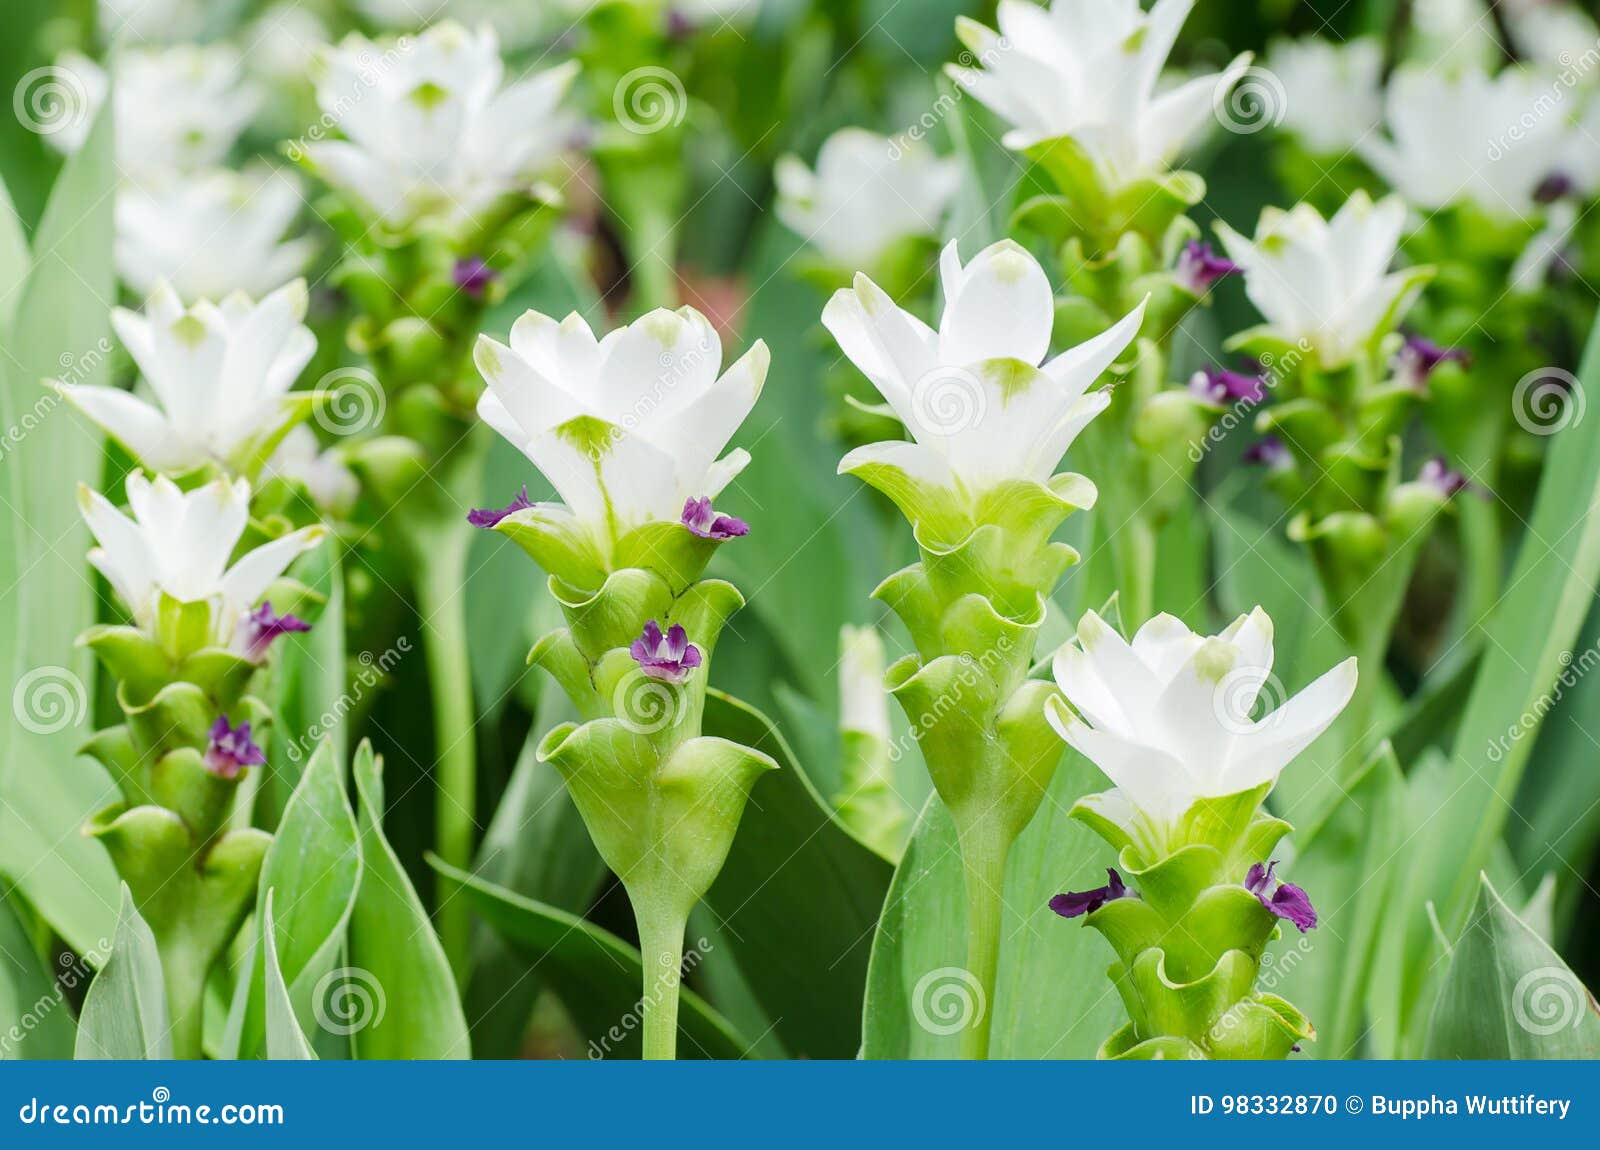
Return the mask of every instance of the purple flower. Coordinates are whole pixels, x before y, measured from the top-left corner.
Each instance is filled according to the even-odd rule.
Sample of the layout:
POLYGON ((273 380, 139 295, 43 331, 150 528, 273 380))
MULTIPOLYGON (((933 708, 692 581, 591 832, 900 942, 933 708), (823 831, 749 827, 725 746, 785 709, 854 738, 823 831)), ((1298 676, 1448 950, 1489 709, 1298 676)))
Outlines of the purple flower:
POLYGON ((1242 270, 1238 264, 1216 254, 1210 245, 1197 240, 1190 240, 1180 254, 1174 272, 1179 284, 1193 295, 1202 296, 1215 282, 1228 275, 1237 273, 1242 270))
POLYGON ((1259 440, 1244 451, 1241 459, 1248 464, 1264 466, 1273 471, 1282 471, 1293 467, 1293 458, 1287 446, 1276 436, 1269 435, 1259 440))
POLYGON ((1303 933, 1317 925, 1317 916, 1305 891, 1294 884, 1278 882, 1274 874, 1277 862, 1267 864, 1257 863, 1250 867, 1243 886, 1261 902, 1262 906, 1276 917, 1290 921, 1303 933))
POLYGON ((483 529, 492 529, 503 519, 516 512, 530 508, 533 504, 528 497, 526 484, 506 507, 501 509, 475 509, 469 512, 467 519, 470 525, 483 529))
POLYGON ((220 715, 209 730, 209 742, 204 755, 204 763, 212 773, 223 779, 235 779, 245 767, 264 765, 266 761, 263 751, 251 740, 250 721, 244 721, 236 728, 231 727, 226 715, 220 715))
POLYGON ((473 256, 457 260, 452 271, 453 279, 458 288, 474 299, 481 299, 490 283, 497 279, 499 274, 479 257, 473 256))
POLYGON ((690 532, 701 537, 720 541, 736 537, 746 536, 749 532, 748 524, 739 519, 718 513, 714 510, 710 497, 687 499, 680 520, 690 532))
POLYGON ((1049 902, 1050 909, 1063 918, 1073 918, 1092 913, 1108 902, 1137 896, 1125 886, 1118 872, 1107 867, 1108 884, 1101 888, 1078 892, 1068 892, 1056 895, 1049 902))
POLYGON ((1443 456, 1435 456, 1425 461, 1419 471, 1417 482, 1432 487, 1444 498, 1448 499, 1469 486, 1469 482, 1463 474, 1451 469, 1443 456))
POLYGON ((1251 406, 1265 401, 1267 382, 1264 374, 1249 375, 1215 367, 1208 367, 1195 373, 1189 380, 1189 391, 1197 398, 1209 403, 1222 406, 1236 401, 1251 406))
POLYGON ((1548 205, 1571 195, 1578 189, 1575 180, 1566 172, 1556 171, 1544 177, 1536 187, 1533 195, 1536 202, 1548 205))
POLYGON ((656 620, 651 619, 646 625, 641 636, 631 644, 630 653, 646 676, 670 682, 682 682, 692 669, 702 664, 701 650, 691 644, 683 627, 674 623, 664 636, 656 620))
POLYGON ((1465 367, 1470 364, 1470 355, 1464 349, 1444 347, 1418 335, 1407 335, 1404 344, 1391 361, 1391 367, 1399 381, 1419 392, 1425 392, 1428 378, 1443 362, 1454 361, 1465 367))
POLYGON ((291 633, 303 633, 311 630, 311 624, 292 614, 280 616, 275 613, 270 600, 266 600, 253 610, 241 617, 236 627, 234 647, 253 662, 263 661, 272 642, 281 635, 291 633))

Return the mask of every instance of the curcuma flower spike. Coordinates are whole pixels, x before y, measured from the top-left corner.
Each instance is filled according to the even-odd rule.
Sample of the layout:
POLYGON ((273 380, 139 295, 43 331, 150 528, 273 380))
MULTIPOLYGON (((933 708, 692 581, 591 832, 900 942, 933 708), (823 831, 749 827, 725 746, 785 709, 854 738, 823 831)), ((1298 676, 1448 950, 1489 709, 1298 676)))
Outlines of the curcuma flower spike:
MULTIPOLYGON (((911 632, 917 650, 889 667, 884 682, 909 716, 935 787, 958 828, 968 893, 968 968, 992 999, 998 953, 1000 896, 1009 846, 1034 817, 1061 753, 1043 717, 1043 701, 1054 689, 1028 677, 1048 595, 1077 554, 1052 534, 1071 511, 1093 504, 1095 486, 1082 476, 1051 474, 1080 430, 1109 404, 1109 392, 1090 388, 1133 340, 1143 319, 1142 303, 1110 329, 1047 361, 1055 311, 1050 285, 1038 263, 1015 242, 994 244, 963 266, 952 243, 940 262, 945 304, 938 332, 899 309, 864 275, 830 301, 822 318, 842 348, 900 416, 913 440, 875 443, 850 452, 839 467, 887 494, 911 522, 922 560, 886 579, 874 593, 896 612, 911 632)), ((963 1032, 963 1050, 970 1057, 987 1056, 989 1011, 963 1032)))
POLYGON ((1106 186, 1113 190, 1164 172, 1167 164, 1214 114, 1214 108, 1250 63, 1248 53, 1237 58, 1221 73, 1201 75, 1158 93, 1156 82, 1195 0, 1160 0, 1146 13, 1138 0, 1108 0, 1090 5, 1077 0, 1056 0, 1047 12, 1032 4, 1006 0, 998 8, 999 33, 964 17, 957 21, 958 36, 982 69, 950 66, 948 72, 959 85, 1012 125, 1003 142, 1021 151, 1067 138, 1091 158, 1106 186))
POLYGON ((1242 268, 1248 297, 1266 319, 1268 329, 1282 344, 1307 344, 1324 368, 1338 368, 1350 363, 1396 325, 1415 300, 1432 271, 1419 267, 1392 273, 1388 270, 1397 252, 1406 213, 1405 204, 1394 195, 1376 203, 1359 191, 1328 220, 1305 202, 1286 212, 1271 207, 1261 214, 1254 239, 1249 241, 1224 223, 1216 227, 1229 256, 1242 268))
POLYGON ((1317 924, 1307 893, 1275 878, 1274 864, 1261 863, 1290 827, 1262 810, 1262 802, 1287 764, 1321 734, 1348 704, 1356 686, 1355 659, 1347 660, 1271 711, 1254 719, 1273 660, 1271 620, 1258 608, 1215 636, 1200 636, 1172 616, 1156 616, 1128 642, 1091 612, 1085 615, 1076 639, 1058 652, 1053 670, 1063 697, 1046 700, 1048 719, 1066 742, 1104 771, 1116 788, 1081 799, 1071 811, 1119 852, 1107 888, 1058 896, 1051 909, 1101 930, 1118 955, 1110 972, 1131 1020, 1101 1047, 1108 1057, 1282 1057, 1314 1032, 1308 1019, 1282 998, 1254 988, 1262 952, 1282 919, 1304 932, 1317 924), (1122 875, 1137 883, 1141 897, 1131 897, 1122 875))
POLYGON ((770 356, 761 340, 723 373, 721 341, 711 323, 694 308, 657 309, 600 340, 576 312, 560 322, 531 310, 514 323, 508 345, 480 336, 474 357, 488 387, 477 404, 480 417, 527 456, 555 487, 562 504, 541 503, 513 511, 493 525, 528 550, 549 573, 577 586, 597 586, 607 570, 632 566, 670 568, 673 582, 692 581, 703 570, 715 543, 739 533, 740 521, 713 513, 709 505, 750 461, 747 451, 724 449, 753 407, 765 382, 770 356))
POLYGON ((347 138, 303 144, 304 161, 322 178, 348 196, 368 216, 395 230, 405 229, 426 215, 453 222, 476 218, 503 196, 522 190, 554 162, 577 124, 576 115, 560 105, 578 70, 571 62, 507 83, 496 34, 487 26, 472 32, 448 20, 402 42, 375 43, 353 32, 321 58, 316 97, 325 114, 332 115, 347 138), (360 103, 351 106, 350 92, 362 92, 360 103))
POLYGON ((316 350, 316 339, 304 322, 308 298, 305 282, 297 279, 256 302, 236 291, 218 303, 202 300, 186 309, 172 287, 158 283, 142 314, 119 308, 112 312, 112 323, 156 398, 155 405, 118 388, 57 383, 60 393, 152 470, 180 475, 219 462, 231 473, 252 479, 292 427, 311 413, 316 393, 289 391, 316 350))
POLYGON ((768 754, 701 732, 710 666, 719 632, 744 599, 730 583, 700 577, 717 545, 749 532, 745 522, 716 511, 712 502, 749 460, 744 451, 723 452, 761 392, 769 356, 760 342, 724 374, 720 338, 700 312, 657 310, 599 340, 576 313, 560 323, 530 311, 513 326, 509 346, 481 337, 475 358, 489 386, 477 406, 481 417, 539 467, 565 503, 530 503, 525 488, 506 509, 472 512, 471 522, 507 535, 544 567, 567 626, 539 639, 528 660, 549 672, 572 700, 583 721, 557 727, 539 744, 538 758, 559 770, 597 848, 630 895, 645 956, 644 1047, 646 1058, 672 1058, 676 1050, 678 982, 687 918, 721 871, 755 779, 777 765, 768 754))

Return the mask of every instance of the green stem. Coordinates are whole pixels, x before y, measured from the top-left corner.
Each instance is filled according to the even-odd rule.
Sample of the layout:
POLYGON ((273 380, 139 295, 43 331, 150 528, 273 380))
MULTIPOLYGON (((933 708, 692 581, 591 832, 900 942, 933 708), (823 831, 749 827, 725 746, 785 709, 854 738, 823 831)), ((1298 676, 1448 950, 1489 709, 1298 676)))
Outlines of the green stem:
POLYGON ((1460 538, 1464 556, 1466 598, 1461 620, 1465 631, 1469 632, 1484 622, 1498 601, 1502 574, 1502 547, 1498 511, 1493 502, 1467 494, 1465 498, 1457 498, 1460 538))
MULTIPOLYGON (((435 546, 418 548, 417 591, 426 637, 424 642, 432 697, 436 755, 436 791, 435 850, 444 861, 462 870, 471 868, 475 838, 476 785, 475 714, 463 592, 466 550, 465 541, 455 531, 436 541, 435 546)), ((465 976, 471 922, 465 900, 441 894, 436 912, 440 940, 459 980, 465 976)))
POLYGON ((675 1060, 682 962, 687 916, 681 912, 653 909, 648 899, 635 902, 644 968, 641 1004, 643 1019, 642 1053, 645 1060, 675 1060))
POLYGON ((1154 614, 1154 581, 1156 558, 1156 534, 1151 524, 1138 513, 1126 520, 1116 539, 1121 559, 1120 601, 1123 625, 1130 634, 1154 614))
POLYGON ((173 1057, 178 1060, 198 1060, 204 1058, 204 1009, 206 970, 177 946, 171 946, 161 954, 171 1027, 171 1041, 173 1057))
POLYGON ((1006 861, 1011 845, 1011 837, 978 821, 959 837, 964 873, 967 915, 967 972, 977 981, 978 995, 969 1024, 961 1035, 961 1057, 970 1060, 988 1059, 997 978, 1003 909, 1003 893, 1006 861))

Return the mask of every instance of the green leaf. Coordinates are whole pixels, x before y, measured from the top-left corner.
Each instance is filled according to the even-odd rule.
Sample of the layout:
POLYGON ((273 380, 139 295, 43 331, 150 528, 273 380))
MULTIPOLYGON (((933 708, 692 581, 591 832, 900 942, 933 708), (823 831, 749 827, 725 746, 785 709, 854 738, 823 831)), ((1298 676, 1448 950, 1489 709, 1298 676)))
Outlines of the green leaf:
MULTIPOLYGON (((15 906, 13 897, 0 894, 0 1059, 67 1059, 73 1057, 74 1025, 65 995, 41 959, 15 906)), ((63 972, 63 979, 86 969, 77 963, 63 972)))
POLYGON ((271 669, 275 736, 269 743, 270 769, 264 776, 258 802, 259 824, 269 829, 276 826, 321 735, 333 742, 336 762, 344 763, 348 748, 342 716, 350 704, 346 667, 344 586, 338 548, 324 544, 307 554, 296 564, 295 577, 326 600, 310 634, 285 636, 275 644, 271 669))
POLYGON ((151 930, 135 908, 129 887, 122 885, 121 904, 111 956, 89 987, 79 1021, 75 1057, 81 1060, 143 1060, 172 1058, 171 1029, 160 956, 151 930))
MULTIPOLYGON (((6 588, 0 636, 0 682, 31 685, 26 697, 39 705, 36 723, 0 723, 0 872, 12 878, 39 913, 81 954, 112 933, 117 913, 116 876, 101 845, 77 833, 86 816, 116 798, 112 784, 98 765, 75 754, 85 735, 93 677, 88 653, 74 648, 74 638, 94 622, 95 580, 84 556, 91 542, 76 505, 76 483, 98 484, 101 472, 101 436, 42 384, 45 379, 65 376, 78 383, 106 384, 111 364, 109 309, 115 298, 112 252, 113 127, 109 107, 98 116, 83 147, 62 169, 34 238, 32 266, 22 284, 0 283, 0 313, 14 315, 0 360, 0 426, 22 432, 0 467, 0 585, 6 588)), ((18 255, 14 228, 6 227, 5 258, 14 264, 18 255)))
MULTIPOLYGON (((461 895, 497 932, 529 953, 547 984, 559 994, 578 1027, 589 1040, 590 1058, 638 1058, 642 1020, 640 997, 643 985, 643 960, 638 950, 606 931, 571 914, 510 892, 430 856, 429 863, 443 876, 461 888, 461 895)), ((729 1023, 692 990, 682 990, 679 1021, 679 1057, 737 1059, 746 1057, 751 1046, 729 1023)))
POLYGON ((1451 1059, 1600 1059, 1600 1005, 1550 946, 1506 906, 1485 875, 1479 875, 1477 903, 1453 952, 1429 1027, 1424 1057, 1451 1059))
MULTIPOLYGON (((338 1032, 319 1032, 317 1009, 338 976, 335 968, 362 876, 362 860, 358 832, 330 742, 320 743, 286 808, 261 870, 259 901, 263 906, 268 893, 276 891, 280 913, 275 922, 274 945, 304 1033, 311 1035, 318 1050, 338 1032)), ((236 988, 223 1044, 224 1057, 258 1057, 264 1050, 266 1001, 263 962, 264 949, 259 944, 249 977, 241 977, 236 988)))
MULTIPOLYGON (((1056 917, 1047 902, 1057 892, 1100 885, 1113 858, 1110 848, 1068 813, 1076 798, 1105 786, 1098 771, 1073 753, 1063 758, 1039 813, 1014 845, 1007 867, 996 1000, 981 1007, 994 1012, 990 1056, 997 1059, 1090 1058, 1127 1017, 1105 971, 1115 955, 1099 935, 1056 917)), ((964 970, 966 919, 962 868, 953 823, 936 795, 926 805, 895 876, 873 944, 864 1015, 864 1056, 870 1058, 953 1058, 959 1055, 961 1031, 980 1001, 976 981, 964 970)))
POLYGON ((1302 1046, 1307 1055, 1328 1060, 1359 1057, 1368 986, 1383 925, 1398 879, 1397 852, 1403 838, 1405 781, 1391 747, 1385 743, 1355 779, 1347 783, 1343 798, 1320 824, 1294 836, 1298 849, 1284 875, 1309 893, 1320 919, 1314 934, 1285 933, 1287 945, 1263 967, 1262 988, 1286 998, 1310 1018, 1317 1031, 1316 1041, 1302 1046))
MULTIPOLYGON (((1405 1034, 1419 1038, 1425 1014, 1422 980, 1431 933, 1422 908, 1432 901, 1447 932, 1459 929, 1471 907, 1477 879, 1503 831, 1533 745, 1532 735, 1550 707, 1552 690, 1572 659, 1574 645, 1594 599, 1600 571, 1600 451, 1600 420, 1576 420, 1553 438, 1523 543, 1504 595, 1487 622, 1483 663, 1466 702, 1450 762, 1451 783, 1441 804, 1421 830, 1421 844, 1402 909, 1405 940, 1399 964, 1404 982, 1400 1003, 1405 1034)), ((1577 384, 1589 395, 1600 389, 1600 328, 1592 330, 1577 384)))
POLYGON ((352 767, 360 809, 362 877, 348 929, 348 959, 353 977, 358 972, 393 1008, 373 1012, 370 1023, 351 1032, 356 1057, 364 1059, 461 1059, 469 1057, 470 1040, 453 973, 437 936, 403 866, 382 833, 384 802, 381 759, 374 756, 369 742, 362 741, 352 767))
POLYGON ((276 893, 268 890, 263 915, 264 928, 260 936, 264 954, 266 1057, 271 1060, 310 1060, 315 1058, 297 1021, 277 956, 273 901, 276 893))
POLYGON ((781 735, 762 713, 715 690, 706 694, 704 732, 757 749, 780 763, 752 796, 725 865, 704 900, 727 937, 743 977, 773 1022, 784 1047, 797 1057, 850 1058, 857 1052, 870 938, 892 876, 889 864, 850 834, 812 784, 781 735))

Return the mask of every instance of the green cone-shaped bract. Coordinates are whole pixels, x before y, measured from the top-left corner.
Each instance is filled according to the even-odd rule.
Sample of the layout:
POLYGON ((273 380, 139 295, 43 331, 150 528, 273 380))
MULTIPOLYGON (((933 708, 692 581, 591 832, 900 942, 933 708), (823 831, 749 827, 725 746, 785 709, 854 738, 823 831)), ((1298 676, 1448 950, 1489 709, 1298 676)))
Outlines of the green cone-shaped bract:
POLYGON ((1315 1037, 1310 1021, 1284 999, 1256 988, 1266 944, 1277 935, 1279 921, 1243 883, 1252 866, 1266 860, 1290 826, 1259 808, 1271 784, 1240 794, 1196 802, 1176 826, 1161 828, 1158 835, 1115 793, 1087 796, 1071 812, 1118 851, 1118 868, 1138 897, 1113 898, 1088 913, 1084 922, 1102 933, 1117 954, 1109 972, 1131 1020, 1106 1040, 1099 1054, 1111 1058, 1283 1058, 1298 1042, 1315 1037))

